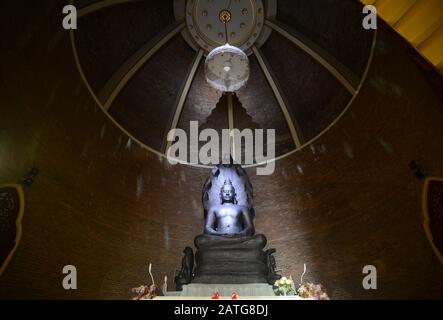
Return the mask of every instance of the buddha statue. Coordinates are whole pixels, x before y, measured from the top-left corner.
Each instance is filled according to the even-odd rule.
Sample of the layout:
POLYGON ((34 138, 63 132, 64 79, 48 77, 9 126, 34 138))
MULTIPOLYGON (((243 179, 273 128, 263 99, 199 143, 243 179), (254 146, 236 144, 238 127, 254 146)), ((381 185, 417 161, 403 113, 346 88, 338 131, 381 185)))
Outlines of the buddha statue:
POLYGON ((178 290, 189 283, 194 284, 232 284, 271 283, 280 277, 276 273, 275 259, 272 255, 276 250, 270 249, 263 251, 268 241, 263 234, 256 234, 253 222, 255 211, 253 207, 253 187, 245 170, 239 164, 231 163, 218 165, 212 169, 204 184, 202 192, 202 200, 204 216, 203 234, 197 235, 193 241, 196 248, 195 263, 190 248, 184 255, 188 257, 182 261, 182 271, 177 278, 176 283, 178 290))
POLYGON ((247 206, 241 206, 237 204, 235 189, 230 179, 226 179, 220 191, 220 204, 210 207, 206 216, 204 231, 204 233, 209 235, 231 237, 252 236, 255 232, 250 212, 247 206))

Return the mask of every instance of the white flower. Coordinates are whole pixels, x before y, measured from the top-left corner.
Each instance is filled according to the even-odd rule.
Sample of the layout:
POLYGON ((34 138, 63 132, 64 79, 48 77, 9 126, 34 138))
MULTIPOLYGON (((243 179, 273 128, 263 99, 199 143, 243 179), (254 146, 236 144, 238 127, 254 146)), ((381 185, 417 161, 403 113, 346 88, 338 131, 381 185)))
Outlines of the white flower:
POLYGON ((323 300, 329 300, 329 299, 326 293, 321 293, 320 295, 320 299, 323 300))

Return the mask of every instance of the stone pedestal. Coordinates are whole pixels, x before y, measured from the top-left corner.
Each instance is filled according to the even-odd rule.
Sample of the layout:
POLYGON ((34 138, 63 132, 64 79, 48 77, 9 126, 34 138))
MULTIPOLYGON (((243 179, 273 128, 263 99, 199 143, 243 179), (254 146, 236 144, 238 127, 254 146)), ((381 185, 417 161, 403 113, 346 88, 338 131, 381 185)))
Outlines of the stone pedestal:
POLYGON ((275 295, 273 291, 272 286, 267 284, 205 284, 191 283, 191 284, 183 286, 183 290, 180 294, 180 296, 189 297, 211 297, 215 292, 219 292, 222 297, 231 297, 232 292, 236 292, 238 296, 245 297, 258 297, 273 296, 275 295))
POLYGON ((192 284, 249 284, 260 283, 267 286, 268 280, 268 273, 267 258, 263 249, 266 245, 267 240, 264 235, 259 234, 251 237, 221 237, 205 235, 200 235, 195 238, 195 244, 197 251, 195 257, 196 264, 195 273, 195 277, 192 281, 192 284))

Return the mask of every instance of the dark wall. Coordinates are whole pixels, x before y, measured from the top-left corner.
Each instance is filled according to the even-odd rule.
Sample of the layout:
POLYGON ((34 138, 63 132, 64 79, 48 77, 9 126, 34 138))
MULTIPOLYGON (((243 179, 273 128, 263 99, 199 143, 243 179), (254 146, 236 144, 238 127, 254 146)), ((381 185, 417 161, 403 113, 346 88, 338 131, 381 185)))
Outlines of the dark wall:
MULTIPOLYGON (((76 41, 79 58, 86 76, 91 86, 97 94, 123 63, 149 41, 162 32, 170 25, 174 23, 172 0, 167 1, 132 1, 132 3, 121 3, 93 13, 85 18, 79 19, 79 27, 76 33, 76 41)), ((80 9, 89 5, 78 0, 73 3, 80 9)), ((90 0, 91 4, 98 1, 90 0)))
MULTIPOLYGON (((159 283, 165 273, 170 277, 179 266, 183 247, 192 244, 194 236, 201 232, 203 222, 199 194, 208 170, 179 166, 173 167, 129 140, 94 103, 80 77, 75 64, 67 32, 61 29, 61 6, 36 3, 34 8, 9 8, 9 16, 0 20, 7 46, 2 50, 0 140, 0 182, 19 181, 29 166, 36 165, 41 171, 33 186, 25 188, 26 206, 22 239, 17 251, 0 280, 0 298, 130 298, 129 288, 149 282, 147 264, 152 261, 156 279, 159 283), (65 291, 62 287, 62 267, 70 263, 78 268, 78 291, 65 291), (19 30, 17 17, 21 17, 19 30)), ((349 111, 334 127, 311 146, 276 163, 276 173, 271 176, 255 177, 255 170, 249 170, 255 189, 256 229, 267 236, 271 246, 277 248, 277 263, 284 273, 299 277, 304 262, 309 267, 305 280, 323 283, 333 298, 443 298, 443 270, 429 244, 422 227, 421 196, 422 182, 416 179, 407 165, 414 158, 433 175, 443 176, 443 125, 442 101, 395 35, 381 30, 369 76, 349 111), (379 291, 362 291, 362 267, 367 264, 377 265, 379 273, 379 291)))
POLYGON ((280 267, 297 275, 303 270, 303 263, 307 263, 309 272, 305 278, 325 284, 333 298, 443 298, 443 268, 430 246, 422 225, 422 195, 423 181, 417 180, 409 167, 410 160, 415 160, 422 164, 431 176, 443 176, 443 150, 440 146, 443 140, 443 105, 438 91, 425 80, 424 75, 411 59, 411 53, 394 33, 380 29, 373 62, 367 78, 359 94, 345 116, 325 135, 303 151, 278 162, 276 174, 271 177, 253 177, 253 183, 256 188, 256 202, 258 222, 257 229, 262 230, 272 225, 267 234, 271 246, 278 248, 277 259, 280 267), (374 264, 378 269, 379 291, 364 291, 361 286, 363 265, 374 264))
POLYGON ((359 1, 349 0, 312 0, 308 1, 300 0, 277 0, 278 6, 277 19, 313 40, 316 44, 325 50, 353 72, 360 77, 364 74, 371 47, 372 37, 372 33, 361 28, 362 20, 362 5, 359 1))

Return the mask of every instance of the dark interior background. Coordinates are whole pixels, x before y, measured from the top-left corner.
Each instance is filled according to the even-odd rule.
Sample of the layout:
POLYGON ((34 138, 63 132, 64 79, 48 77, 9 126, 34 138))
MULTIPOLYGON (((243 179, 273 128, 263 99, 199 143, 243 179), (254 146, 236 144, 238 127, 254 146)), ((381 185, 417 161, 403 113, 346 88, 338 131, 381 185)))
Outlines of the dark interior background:
MULTIPOLYGON (((0 280, 0 299, 25 298, 114 298, 127 299, 131 297, 130 288, 149 282, 148 263, 152 261, 155 280, 159 283, 166 273, 171 281, 175 269, 179 268, 183 247, 193 244, 193 238, 203 230, 203 214, 200 201, 201 188, 209 170, 183 166, 170 166, 165 159, 153 154, 130 140, 96 105, 79 74, 73 56, 69 34, 61 28, 63 2, 28 1, 26 9, 16 2, 1 3, 2 12, 9 12, 0 21, 3 34, 1 55, 3 61, 0 76, 0 182, 18 182, 32 165, 41 171, 33 186, 25 188, 26 205, 21 243, 0 280), (78 290, 65 291, 62 286, 62 267, 69 264, 76 265, 78 272, 78 290)), ((395 33, 381 27, 369 73, 359 94, 346 114, 333 128, 308 147, 276 162, 275 175, 258 177, 253 169, 247 169, 255 189, 256 230, 266 235, 270 246, 277 248, 276 263, 284 274, 298 278, 306 262, 308 269, 305 280, 322 283, 332 298, 377 299, 420 298, 443 298, 443 268, 434 253, 423 230, 422 193, 423 182, 415 177, 407 165, 415 159, 433 176, 443 176, 443 115, 441 90, 429 80, 431 71, 423 68, 424 63, 395 33), (378 267, 379 290, 365 291, 362 287, 362 268, 370 263, 378 267)), ((130 85, 122 98, 133 99, 130 85)), ((158 98, 157 103, 165 103, 170 98, 166 94, 158 98)), ((302 21, 297 21, 307 29, 317 27, 302 21)), ((281 43, 274 37, 266 46, 281 43)), ((356 72, 361 72, 361 65, 352 63, 356 72)), ((296 6, 282 0, 282 6, 296 6)), ((326 37, 322 45, 331 44, 326 37)), ((316 130, 307 129, 307 136, 316 130)), ((316 115, 322 118, 321 109, 316 115)))

